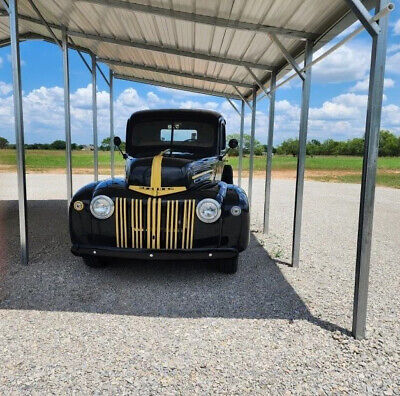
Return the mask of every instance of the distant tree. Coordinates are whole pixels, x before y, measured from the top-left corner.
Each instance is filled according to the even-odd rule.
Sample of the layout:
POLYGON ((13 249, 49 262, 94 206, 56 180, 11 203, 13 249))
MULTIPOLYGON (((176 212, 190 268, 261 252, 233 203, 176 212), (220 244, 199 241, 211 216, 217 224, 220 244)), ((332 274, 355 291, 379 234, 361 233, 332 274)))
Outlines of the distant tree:
POLYGON ((363 155, 364 149, 364 139, 362 138, 355 138, 350 140, 349 140, 344 144, 346 145, 342 154, 348 155, 361 156, 363 155))
POLYGON ((385 130, 380 131, 379 146, 379 156, 396 156, 400 155, 400 141, 394 134, 389 131, 385 130))
POLYGON ((321 146, 321 142, 315 139, 312 139, 311 141, 307 143, 306 149, 306 153, 311 156, 318 155, 320 154, 321 146))
POLYGON ((103 138, 100 148, 100 150, 107 151, 109 151, 111 147, 111 139, 112 138, 108 137, 104 139, 103 138))
POLYGON ((71 149, 73 150, 77 150, 78 149, 78 145, 76 143, 72 143, 71 145, 71 149))
POLYGON ((282 142, 280 146, 277 147, 277 154, 290 155, 297 156, 299 148, 299 143, 298 139, 286 139, 288 140, 282 142))
POLYGON ((4 149, 8 147, 9 143, 7 139, 3 137, 0 137, 0 149, 4 149))
POLYGON ((56 140, 50 144, 50 148, 54 150, 64 150, 66 149, 66 145, 65 141, 60 140, 56 140))

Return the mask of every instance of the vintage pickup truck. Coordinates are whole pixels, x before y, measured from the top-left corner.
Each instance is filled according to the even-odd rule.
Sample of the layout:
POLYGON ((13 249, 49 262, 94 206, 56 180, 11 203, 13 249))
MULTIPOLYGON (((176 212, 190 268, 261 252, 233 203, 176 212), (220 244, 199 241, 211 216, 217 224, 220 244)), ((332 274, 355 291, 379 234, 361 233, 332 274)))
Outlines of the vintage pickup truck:
POLYGON ((125 178, 114 178, 89 184, 80 189, 74 196, 70 205, 69 220, 73 254, 81 256, 87 265, 97 267, 104 265, 108 258, 123 258, 133 260, 214 260, 219 271, 226 273, 236 273, 238 266, 238 254, 248 246, 249 236, 249 204, 245 192, 233 183, 232 167, 224 163, 224 155, 239 143, 232 138, 227 149, 224 117, 215 112, 199 110, 147 110, 134 113, 127 122, 126 135, 126 154, 120 149, 121 139, 117 137, 113 141, 127 162, 125 178))

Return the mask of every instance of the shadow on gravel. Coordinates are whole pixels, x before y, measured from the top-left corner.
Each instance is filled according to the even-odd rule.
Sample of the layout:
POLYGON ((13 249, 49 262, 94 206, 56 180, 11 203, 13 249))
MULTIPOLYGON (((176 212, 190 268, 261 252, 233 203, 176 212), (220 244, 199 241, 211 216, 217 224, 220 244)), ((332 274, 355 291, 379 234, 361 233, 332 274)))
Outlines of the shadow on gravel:
POLYGON ((0 278, 3 289, 1 294, 0 309, 20 309, 103 313, 159 317, 179 317, 186 318, 213 317, 232 318, 306 320, 330 331, 348 331, 312 316, 304 302, 283 276, 277 264, 251 234, 250 247, 241 255, 239 271, 235 276, 216 273, 211 262, 114 262, 109 267, 99 270, 86 267, 81 260, 70 253, 66 201, 29 201, 30 252, 30 266, 22 266, 19 262, 18 209, 16 201, 0 201, 0 227, 1 265, 0 278))

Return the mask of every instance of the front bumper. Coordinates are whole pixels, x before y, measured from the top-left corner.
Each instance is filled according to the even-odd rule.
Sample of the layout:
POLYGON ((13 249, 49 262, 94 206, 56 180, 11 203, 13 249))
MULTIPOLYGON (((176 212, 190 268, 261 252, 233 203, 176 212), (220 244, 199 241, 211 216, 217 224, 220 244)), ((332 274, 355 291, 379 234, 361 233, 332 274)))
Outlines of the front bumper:
POLYGON ((72 245, 71 252, 77 256, 87 256, 110 257, 125 259, 152 260, 191 260, 196 259, 200 260, 209 259, 225 259, 237 257, 239 251, 235 248, 195 249, 161 250, 122 248, 106 247, 82 245, 72 245))

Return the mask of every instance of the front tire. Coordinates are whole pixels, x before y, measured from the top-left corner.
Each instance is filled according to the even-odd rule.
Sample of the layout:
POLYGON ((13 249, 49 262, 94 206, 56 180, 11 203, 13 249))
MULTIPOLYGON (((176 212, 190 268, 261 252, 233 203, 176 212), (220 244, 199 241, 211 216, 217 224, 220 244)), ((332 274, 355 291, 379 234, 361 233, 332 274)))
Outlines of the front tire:
POLYGON ((90 256, 84 256, 82 258, 86 266, 93 268, 104 268, 107 264, 107 263, 104 259, 96 257, 90 256))
POLYGON ((238 266, 238 256, 235 256, 237 257, 226 259, 221 259, 217 261, 217 270, 222 273, 227 274, 233 274, 237 272, 238 266))

